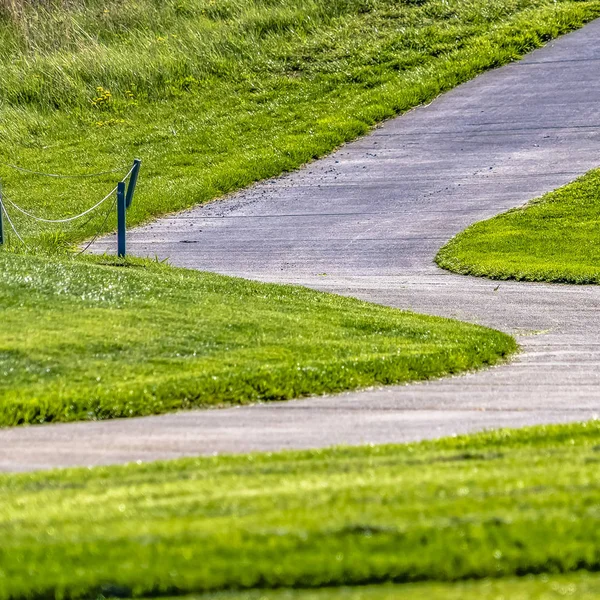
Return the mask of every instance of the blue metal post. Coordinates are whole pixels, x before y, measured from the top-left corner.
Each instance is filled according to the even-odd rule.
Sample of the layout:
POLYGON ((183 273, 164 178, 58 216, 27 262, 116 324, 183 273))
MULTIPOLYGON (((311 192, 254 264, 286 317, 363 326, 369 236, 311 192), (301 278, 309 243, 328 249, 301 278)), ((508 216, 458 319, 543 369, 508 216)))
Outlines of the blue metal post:
POLYGON ((119 181, 117 191, 117 211, 118 231, 117 235, 118 241, 118 256, 123 258, 126 254, 126 198, 125 183, 119 181))
POLYGON ((141 159, 135 159, 129 182, 127 189, 126 198, 126 208, 128 209, 131 205, 136 186, 141 163, 141 159))

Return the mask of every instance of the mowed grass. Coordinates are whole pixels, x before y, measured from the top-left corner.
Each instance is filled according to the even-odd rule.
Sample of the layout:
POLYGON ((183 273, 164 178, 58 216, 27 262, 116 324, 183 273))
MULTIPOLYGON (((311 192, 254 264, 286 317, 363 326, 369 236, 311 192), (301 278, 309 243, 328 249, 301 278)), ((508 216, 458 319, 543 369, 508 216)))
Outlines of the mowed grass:
POLYGON ((436 260, 440 266, 458 273, 496 278, 581 284, 600 284, 600 171, 594 170, 574 182, 524 206, 475 224, 454 238, 440 250, 436 260))
POLYGON ((232 278, 169 268, 148 262, 132 261, 113 266, 21 257, 8 253, 0 256, 0 425, 137 416, 185 408, 275 400, 382 384, 390 384, 433 377, 495 363, 515 350, 516 344, 510 336, 484 328, 433 317, 427 317, 297 287, 254 283, 232 278))
MULTIPOLYGON (((567 595, 577 590, 578 580, 591 591, 599 589, 597 580, 574 571, 599 571, 598 529, 600 518, 600 422, 504 431, 410 445, 328 449, 319 451, 202 458, 159 463, 0 476, 0 598, 84 598, 117 595, 122 597, 279 588, 312 588, 384 583, 440 582, 430 587, 432 598, 520 598, 507 592, 521 588, 553 598, 544 578, 515 580, 513 576, 573 574, 562 579, 567 595), (442 586, 443 582, 508 577, 505 595, 502 581, 442 586), (500 593, 476 595, 487 587, 500 593)), ((390 588, 256 594, 249 598, 392 598, 390 588)), ((410 585, 406 598, 424 598, 418 587, 410 585)))
POLYGON ((400 585, 388 584, 365 586, 313 589, 258 590, 238 592, 222 592, 182 597, 186 600, 381 600, 564 600, 565 597, 580 600, 597 600, 600 596, 600 575, 586 572, 577 572, 567 575, 546 574, 539 576, 527 576, 519 578, 505 578, 463 582, 406 584, 400 585))
MULTIPOLYGON (((576 28, 600 15, 600 1, 510 0, 310 0, 299 3, 294 0, 140 0, 136 2, 113 0, 26 3, 17 18, 0 17, 0 161, 52 173, 79 174, 126 167, 135 156, 145 161, 137 196, 128 217, 131 224, 202 202, 298 166, 369 130, 375 123, 423 103, 483 71, 515 59, 560 34, 576 28)), ((48 180, 0 166, 5 195, 37 215, 53 218, 76 214, 104 196, 119 178, 117 174, 97 179, 48 180)), ((104 226, 104 210, 90 221, 61 226, 43 226, 12 210, 14 221, 32 248, 53 251, 115 226, 113 213, 104 226)))

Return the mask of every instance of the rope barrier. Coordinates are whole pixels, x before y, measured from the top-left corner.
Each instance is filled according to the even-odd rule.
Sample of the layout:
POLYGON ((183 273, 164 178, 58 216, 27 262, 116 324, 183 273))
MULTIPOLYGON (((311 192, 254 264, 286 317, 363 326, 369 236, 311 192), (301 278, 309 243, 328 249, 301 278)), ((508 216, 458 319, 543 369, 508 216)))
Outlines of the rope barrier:
POLYGON ((24 173, 51 178, 66 179, 88 178, 99 177, 120 172, 122 173, 123 167, 112 170, 97 173, 73 175, 44 173, 32 170, 8 163, 0 162, 0 166, 2 166, 16 170, 24 173))
POLYGON ((74 221, 90 213, 100 206, 116 192, 117 188, 115 187, 111 192, 95 205, 78 215, 69 218, 53 220, 38 217, 23 209, 12 201, 8 196, 4 196, 5 200, 15 209, 21 213, 39 222, 55 224, 66 223, 74 221))
MULTIPOLYGON (((112 190, 98 202, 78 215, 57 219, 46 219, 31 213, 14 202, 0 191, 0 244, 3 244, 2 225, 2 215, 6 216, 7 221, 15 235, 25 248, 29 248, 19 233, 8 212, 5 202, 22 214, 38 222, 54 224, 69 223, 82 218, 92 213, 116 193, 114 201, 104 216, 104 220, 90 241, 76 256, 84 253, 95 242, 102 232, 113 209, 117 206, 118 240, 118 250, 119 256, 125 256, 126 212, 130 205, 132 200, 138 177, 141 160, 136 158, 132 167, 112 190), (128 187, 124 184, 129 177, 130 179, 128 187)), ((25 172, 52 177, 70 177, 36 172, 0 162, 0 164, 25 172)), ((102 173, 77 176, 72 177, 92 177, 122 171, 122 169, 102 173)), ((93 215, 84 222, 86 226, 94 217, 93 215)))

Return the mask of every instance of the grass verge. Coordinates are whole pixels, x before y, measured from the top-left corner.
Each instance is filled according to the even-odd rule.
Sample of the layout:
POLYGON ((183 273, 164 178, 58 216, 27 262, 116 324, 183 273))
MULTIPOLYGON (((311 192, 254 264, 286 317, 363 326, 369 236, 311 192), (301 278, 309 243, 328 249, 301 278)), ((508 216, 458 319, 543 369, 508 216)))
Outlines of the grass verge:
POLYGON ((600 511, 600 485, 597 475, 600 456, 600 422, 577 425, 540 427, 511 432, 503 431, 410 445, 335 449, 319 451, 202 458, 115 467, 0 476, 0 599, 26 598, 164 595, 237 589, 340 586, 389 582, 450 581, 600 569, 597 534, 600 511))
POLYGON ((255 283, 238 279, 171 268, 149 262, 128 260, 119 267, 0 254, 0 417, 0 425, 137 416, 184 408, 289 398, 381 384, 398 383, 443 375, 494 363, 516 350, 512 337, 478 326, 410 313, 296 287, 255 283))
POLYGON ((436 259, 439 266, 457 273, 503 279, 581 284, 600 284, 600 227, 598 193, 600 186, 600 171, 594 170, 569 185, 554 191, 520 208, 514 209, 488 220, 474 224, 458 235, 441 249, 436 259))
POLYGON ((577 572, 566 575, 547 574, 539 576, 511 577, 473 581, 445 583, 427 583, 396 585, 385 584, 381 585, 331 588, 312 590, 301 589, 271 590, 257 590, 238 592, 220 592, 203 595, 187 596, 184 600, 264 600, 461 600, 564 600, 565 596, 582 600, 597 600, 600 596, 600 575, 584 572, 577 572))

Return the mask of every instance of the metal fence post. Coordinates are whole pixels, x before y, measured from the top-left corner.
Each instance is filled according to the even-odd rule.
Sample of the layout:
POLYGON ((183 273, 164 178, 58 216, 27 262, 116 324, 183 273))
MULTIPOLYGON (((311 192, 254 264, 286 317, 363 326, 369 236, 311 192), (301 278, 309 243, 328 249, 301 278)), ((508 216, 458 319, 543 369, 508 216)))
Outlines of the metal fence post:
POLYGON ((129 182, 127 189, 126 198, 126 208, 128 209, 131 205, 136 186, 141 163, 141 159, 135 159, 129 182))
POLYGON ((118 241, 118 256, 123 258, 126 254, 126 199, 125 182, 119 182, 117 189, 117 211, 118 231, 117 235, 118 241))

